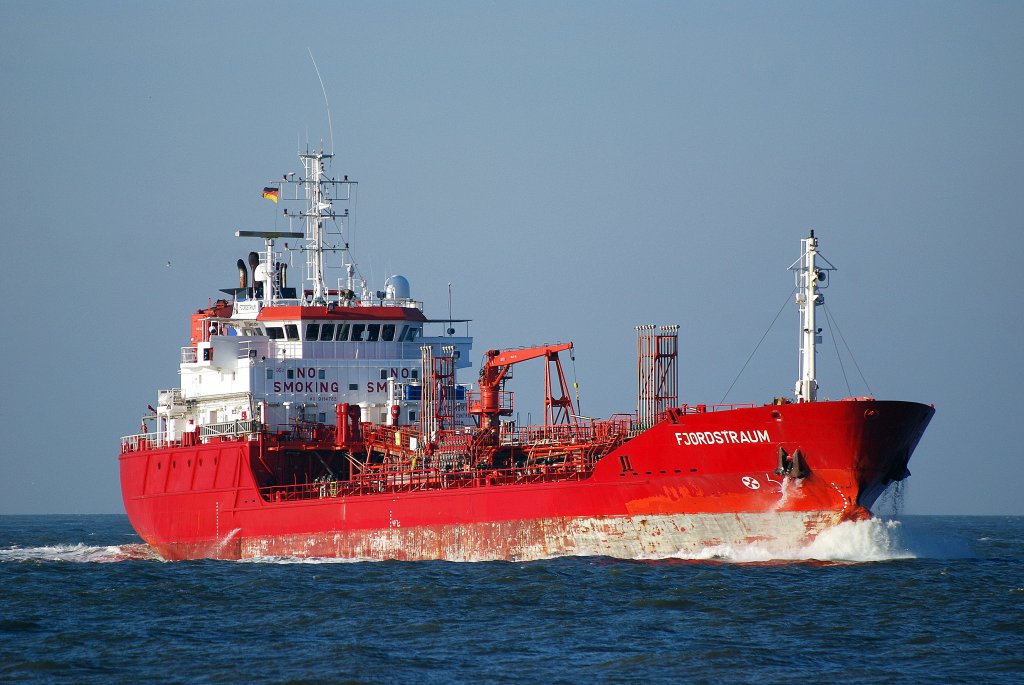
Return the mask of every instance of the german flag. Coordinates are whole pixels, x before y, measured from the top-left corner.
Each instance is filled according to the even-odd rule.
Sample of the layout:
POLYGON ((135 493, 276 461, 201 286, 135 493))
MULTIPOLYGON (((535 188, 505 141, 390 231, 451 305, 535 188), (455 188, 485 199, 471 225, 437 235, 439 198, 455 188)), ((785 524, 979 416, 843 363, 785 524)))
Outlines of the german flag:
POLYGON ((271 187, 264 187, 262 193, 262 198, 271 200, 275 203, 277 203, 279 198, 279 189, 271 187))

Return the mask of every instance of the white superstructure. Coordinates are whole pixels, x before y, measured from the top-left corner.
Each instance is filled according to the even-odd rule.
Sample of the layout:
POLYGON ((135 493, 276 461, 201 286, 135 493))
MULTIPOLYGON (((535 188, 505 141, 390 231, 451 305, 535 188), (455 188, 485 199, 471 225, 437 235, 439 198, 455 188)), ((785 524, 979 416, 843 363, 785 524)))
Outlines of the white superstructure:
MULTIPOLYGON (((471 336, 455 336, 451 319, 430 322, 423 313, 423 303, 412 299, 409 281, 401 275, 389 275, 382 291, 371 291, 358 273, 347 242, 353 210, 335 211, 335 203, 354 203, 356 182, 328 177, 326 165, 332 156, 321 151, 301 153, 304 177, 286 174, 268 187, 282 204, 289 230, 237 231, 237 236, 264 239, 264 250, 249 253, 248 264, 238 259, 239 287, 223 290, 229 297, 193 314, 190 344, 182 348, 179 388, 160 391, 154 413, 150 416, 159 441, 178 442, 188 433, 204 440, 221 435, 253 434, 261 425, 270 431, 334 424, 337 405, 359 406, 362 420, 385 425, 417 425, 422 381, 421 348, 428 344, 436 355, 453 355, 455 369, 470 367, 471 336), (301 254, 305 273, 301 288, 287 287, 288 260, 301 254), (333 267, 341 272, 335 288, 328 288, 328 273, 333 267), (441 325, 441 335, 430 335, 424 326, 441 325), (328 264, 328 254, 340 254, 339 265, 328 264), (298 222, 303 230, 290 230, 298 222)), ((467 421, 464 386, 455 386, 457 417, 467 421)))

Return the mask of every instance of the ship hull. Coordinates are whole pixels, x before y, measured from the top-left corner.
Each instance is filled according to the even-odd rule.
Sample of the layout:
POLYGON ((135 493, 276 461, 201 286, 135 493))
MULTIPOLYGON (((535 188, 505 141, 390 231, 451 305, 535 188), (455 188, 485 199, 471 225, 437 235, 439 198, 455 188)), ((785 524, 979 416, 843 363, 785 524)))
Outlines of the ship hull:
POLYGON ((121 453, 121 480, 126 511, 137 532, 166 559, 284 556, 369 559, 526 560, 565 555, 603 555, 627 558, 697 554, 707 547, 756 543, 768 549, 790 549, 809 543, 822 531, 845 520, 869 517, 871 504, 889 483, 907 476, 907 461, 933 414, 933 408, 916 403, 854 400, 746 408, 698 413, 670 412, 668 418, 604 455, 590 472, 552 482, 510 482, 487 477, 453 488, 396 490, 351 496, 324 490, 319 498, 277 502, 259 488, 251 467, 264 447, 261 441, 224 441, 192 446, 129 450, 121 453), (780 461, 780 453, 790 459, 799 450, 799 463, 780 461))

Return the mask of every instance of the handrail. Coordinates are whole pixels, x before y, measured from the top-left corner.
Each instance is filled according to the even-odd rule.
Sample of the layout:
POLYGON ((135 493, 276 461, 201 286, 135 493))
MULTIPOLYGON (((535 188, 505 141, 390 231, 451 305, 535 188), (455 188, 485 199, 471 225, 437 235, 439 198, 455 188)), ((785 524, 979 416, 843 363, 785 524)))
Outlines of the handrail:
POLYGON ((593 471, 593 465, 574 465, 577 468, 563 468, 567 465, 535 465, 525 468, 517 468, 474 470, 443 470, 433 467, 416 470, 380 469, 366 471, 344 481, 326 479, 310 483, 287 485, 274 485, 257 488, 265 501, 278 502, 406 492, 533 484, 555 482, 571 482, 588 479, 593 471))
POLYGON ((199 426, 199 432, 200 438, 204 439, 214 437, 235 437, 262 431, 262 423, 255 420, 236 420, 234 421, 210 424, 206 424, 199 426))
POLYGON ((718 404, 699 404, 695 405, 685 404, 680 405, 677 411, 686 414, 706 413, 710 412, 723 411, 746 408, 753 408, 759 406, 757 403, 722 403, 718 404))
POLYGON ((212 439, 233 439, 248 438, 263 431, 264 426, 261 422, 254 420, 247 420, 203 425, 198 427, 198 437, 194 437, 197 431, 190 431, 173 437, 166 431, 146 432, 123 436, 120 440, 120 453, 125 453, 145 450, 187 446, 206 442, 212 439))

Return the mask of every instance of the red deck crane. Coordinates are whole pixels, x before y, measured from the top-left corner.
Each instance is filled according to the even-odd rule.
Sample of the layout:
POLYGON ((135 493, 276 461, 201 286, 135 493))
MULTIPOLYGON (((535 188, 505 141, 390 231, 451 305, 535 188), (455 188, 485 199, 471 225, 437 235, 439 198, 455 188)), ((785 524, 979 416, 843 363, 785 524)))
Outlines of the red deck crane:
POLYGON ((479 380, 479 401, 470 403, 469 413, 479 417, 480 429, 498 429, 501 416, 510 416, 513 410, 511 395, 506 395, 509 401, 503 402, 504 383, 510 376, 511 367, 515 364, 541 357, 545 358, 545 406, 544 427, 560 424, 576 424, 576 415, 558 355, 562 351, 573 349, 573 342, 502 351, 490 350, 486 352, 479 380), (554 397, 551 368, 553 363, 558 380, 560 397, 554 397))

